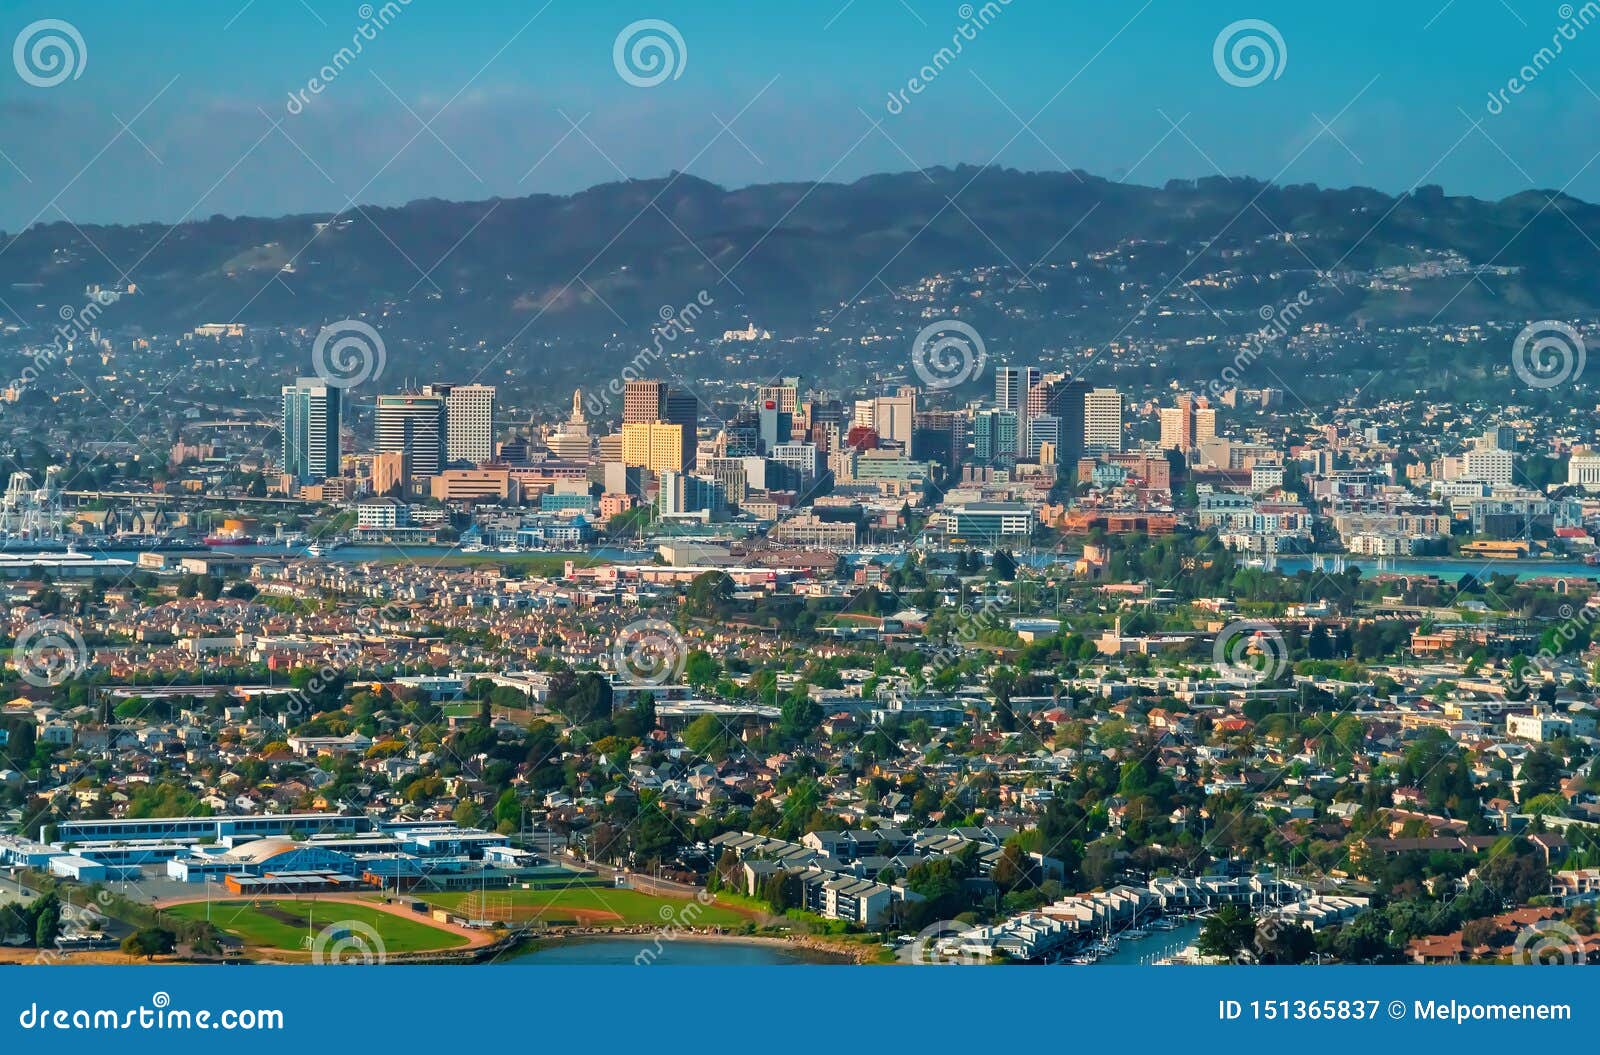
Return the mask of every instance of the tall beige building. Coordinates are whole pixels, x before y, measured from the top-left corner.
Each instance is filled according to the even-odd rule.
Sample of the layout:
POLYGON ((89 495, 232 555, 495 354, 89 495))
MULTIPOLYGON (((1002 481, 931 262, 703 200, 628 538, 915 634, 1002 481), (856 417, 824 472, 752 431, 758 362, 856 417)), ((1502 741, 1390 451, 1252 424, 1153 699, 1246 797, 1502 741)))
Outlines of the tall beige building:
POLYGON ((682 472, 684 468, 683 425, 652 422, 625 423, 622 428, 622 458, 624 465, 641 466, 657 473, 668 470, 682 472))
POLYGON ((872 426, 881 439, 893 440, 909 447, 911 442, 916 412, 916 398, 913 393, 875 398, 872 402, 872 426))
POLYGON ((1123 414, 1124 406, 1122 394, 1114 388, 1094 388, 1084 395, 1084 445, 1086 450, 1109 452, 1121 452, 1123 445, 1123 414))
POLYGON ((1186 451, 1188 447, 1188 438, 1186 434, 1184 412, 1178 408, 1159 408, 1160 430, 1159 447, 1164 450, 1173 450, 1186 451))

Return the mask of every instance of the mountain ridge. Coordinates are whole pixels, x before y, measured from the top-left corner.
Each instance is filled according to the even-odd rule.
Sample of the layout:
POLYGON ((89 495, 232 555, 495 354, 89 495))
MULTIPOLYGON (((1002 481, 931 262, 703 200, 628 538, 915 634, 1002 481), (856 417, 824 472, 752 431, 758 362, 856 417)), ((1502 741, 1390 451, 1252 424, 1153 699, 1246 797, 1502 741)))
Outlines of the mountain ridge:
POLYGON ((8 238, 0 255, 0 288, 27 294, 36 309, 17 321, 32 331, 55 325, 46 309, 80 300, 91 287, 117 288, 123 266, 137 291, 106 310, 104 323, 164 332, 220 321, 311 326, 333 318, 381 313, 420 333, 445 332, 467 320, 491 340, 516 334, 536 320, 541 334, 559 336, 614 331, 622 320, 648 320, 658 308, 713 289, 723 311, 781 328, 809 327, 868 290, 905 287, 933 275, 1003 267, 1015 281, 1071 266, 1082 289, 1055 306, 1092 314, 1107 279, 1158 290, 1183 288, 1200 276, 1232 308, 1237 288, 1260 294, 1258 305, 1325 273, 1361 275, 1442 259, 1509 272, 1477 280, 1485 289, 1381 289, 1320 302, 1330 319, 1440 320, 1600 313, 1600 207, 1555 190, 1527 190, 1496 200, 1450 195, 1430 184, 1398 196, 1365 187, 1334 188, 1217 176, 1146 185, 1123 183, 1079 171, 1034 171, 962 165, 864 176, 851 182, 787 181, 729 189, 689 174, 611 181, 567 195, 537 194, 459 202, 436 198, 276 217, 220 216, 178 224, 84 225, 41 223, 8 238))

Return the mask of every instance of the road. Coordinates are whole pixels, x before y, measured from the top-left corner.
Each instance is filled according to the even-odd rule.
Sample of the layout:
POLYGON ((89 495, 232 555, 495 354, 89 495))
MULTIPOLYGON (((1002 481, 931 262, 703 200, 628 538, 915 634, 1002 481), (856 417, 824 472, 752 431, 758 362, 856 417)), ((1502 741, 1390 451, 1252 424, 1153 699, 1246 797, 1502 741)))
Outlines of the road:
POLYGON ((603 878, 614 883, 616 875, 620 872, 627 876, 628 886, 643 893, 676 898, 693 898, 703 889, 694 885, 675 882, 640 873, 630 872, 597 862, 584 860, 565 854, 559 854, 561 861, 573 868, 593 870, 603 878))
POLYGON ((8 873, 0 873, 0 901, 14 900, 25 901, 31 900, 37 896, 37 892, 23 886, 8 873))

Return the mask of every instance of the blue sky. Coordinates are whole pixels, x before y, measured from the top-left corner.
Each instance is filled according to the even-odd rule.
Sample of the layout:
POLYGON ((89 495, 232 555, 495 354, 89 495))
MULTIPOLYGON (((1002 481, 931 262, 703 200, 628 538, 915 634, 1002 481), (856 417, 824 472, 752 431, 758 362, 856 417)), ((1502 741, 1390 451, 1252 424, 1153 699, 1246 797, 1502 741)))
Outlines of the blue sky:
POLYGON ((739 2, 410 0, 325 89, 292 114, 288 102, 364 24, 360 4, 319 0, 8 1, 0 12, 0 43, 10 43, 36 19, 62 19, 78 29, 88 56, 76 79, 35 88, 0 60, 0 228, 14 231, 32 221, 116 222, 335 210, 350 200, 392 205, 423 197, 469 199, 574 190, 619 178, 687 171, 725 185, 863 175, 926 165, 993 162, 1023 169, 1078 168, 1144 183, 1222 173, 1399 192, 1421 182, 1494 198, 1536 185, 1600 200, 1600 6, 1565 14, 1562 5, 1524 0, 1434 0, 1332 3, 998 0, 982 28, 947 0, 743 0, 739 2), (650 17, 672 23, 688 52, 679 76, 655 87, 630 86, 613 66, 612 45, 625 25, 650 17), (1213 65, 1213 44, 1222 28, 1242 18, 1267 20, 1284 40, 1281 74, 1250 88, 1228 85, 1213 65), (926 87, 891 114, 888 100, 967 24, 971 38, 926 87), (1524 90, 1491 114, 1487 102, 1567 24, 1571 36, 1524 90))

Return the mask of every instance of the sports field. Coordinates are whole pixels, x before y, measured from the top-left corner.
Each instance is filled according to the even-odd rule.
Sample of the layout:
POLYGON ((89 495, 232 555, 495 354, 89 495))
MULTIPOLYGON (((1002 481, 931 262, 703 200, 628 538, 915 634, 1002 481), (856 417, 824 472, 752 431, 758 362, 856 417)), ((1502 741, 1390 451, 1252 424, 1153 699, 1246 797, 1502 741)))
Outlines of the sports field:
MULTIPOLYGON (((468 937, 433 926, 421 918, 413 919, 365 905, 343 901, 302 900, 220 901, 210 905, 212 923, 250 946, 288 950, 310 950, 327 927, 336 928, 320 939, 324 949, 337 944, 344 938, 340 925, 354 938, 363 938, 375 930, 385 953, 419 952, 457 948, 468 944, 468 937)), ((205 920, 208 906, 203 902, 190 902, 171 907, 164 911, 191 920, 205 920)))
POLYGON ((481 892, 456 892, 421 895, 425 901, 469 917, 516 922, 539 922, 551 925, 574 924, 597 927, 675 924, 683 927, 740 926, 753 917, 719 904, 703 904, 694 899, 665 898, 627 889, 607 887, 574 887, 560 890, 506 890, 481 892))

